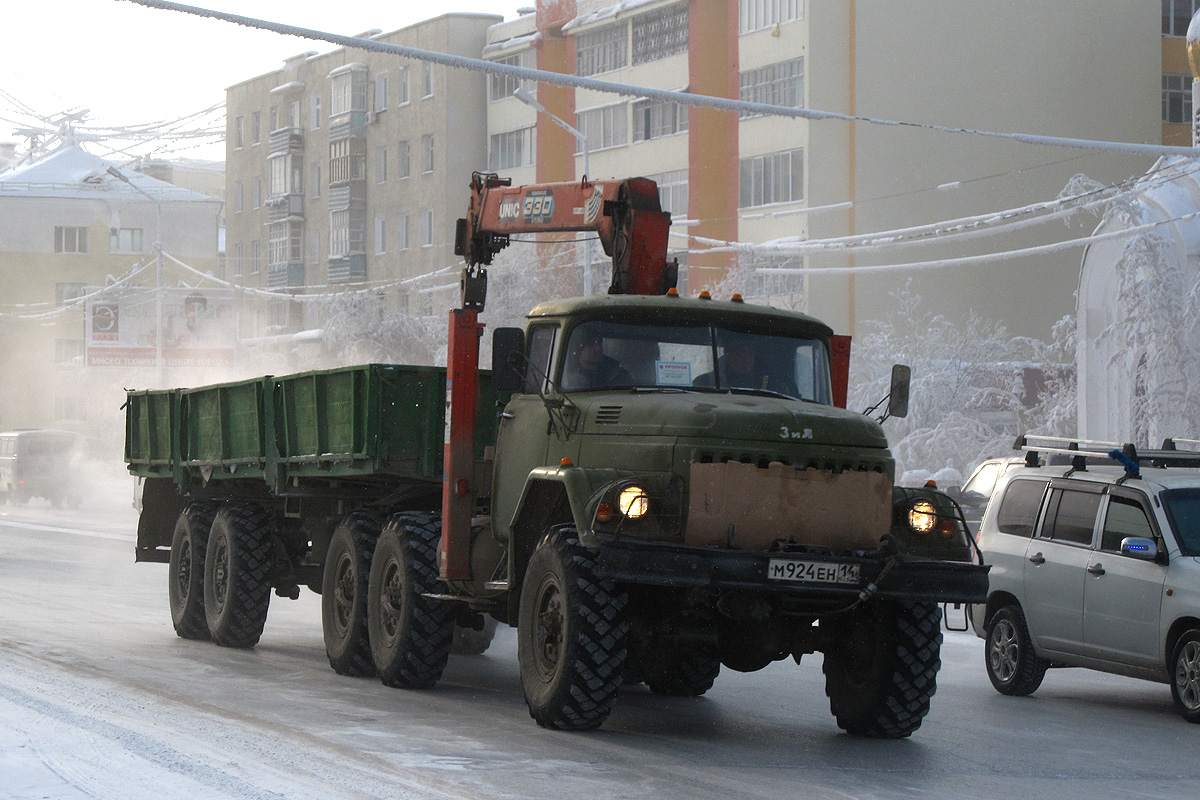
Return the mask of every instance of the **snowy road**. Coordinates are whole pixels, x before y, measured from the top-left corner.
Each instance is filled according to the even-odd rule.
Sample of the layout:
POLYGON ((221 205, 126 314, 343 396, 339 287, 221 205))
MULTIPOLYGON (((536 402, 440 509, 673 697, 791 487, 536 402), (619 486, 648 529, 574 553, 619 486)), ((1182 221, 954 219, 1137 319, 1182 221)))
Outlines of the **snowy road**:
POLYGON ((968 634, 947 633, 934 708, 922 729, 906 742, 861 741, 841 734, 828 713, 818 656, 746 676, 724 671, 709 695, 693 700, 658 697, 640 687, 624 690, 610 719, 598 733, 572 734, 545 732, 530 721, 521 698, 512 633, 503 629, 487 656, 454 658, 438 688, 428 693, 390 690, 373 679, 348 679, 332 673, 323 654, 318 595, 306 592, 298 602, 274 598, 263 640, 254 650, 240 651, 179 639, 171 629, 166 597, 166 565, 132 563, 134 514, 128 479, 109 475, 80 511, 0 506, 0 798, 153 798, 557 798, 697 798, 1040 798, 1193 797, 1200 728, 1177 719, 1166 687, 1079 671, 1053 671, 1034 698, 1006 698, 994 693, 983 674, 981 642, 968 634))

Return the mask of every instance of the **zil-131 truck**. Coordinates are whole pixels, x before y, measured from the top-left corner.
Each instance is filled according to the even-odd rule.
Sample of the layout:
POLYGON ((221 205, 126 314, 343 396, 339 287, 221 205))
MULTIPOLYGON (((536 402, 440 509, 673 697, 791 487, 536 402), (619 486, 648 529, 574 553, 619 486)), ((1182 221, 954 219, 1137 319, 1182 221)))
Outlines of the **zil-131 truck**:
MULTIPOLYGON (((331 666, 343 675, 376 675, 388 686, 427 690, 438 682, 460 634, 475 634, 475 653, 486 624, 515 626, 521 682, 530 715, 542 727, 571 730, 596 728, 608 717, 622 685, 644 683, 654 694, 693 697, 709 691, 722 667, 744 673, 821 651, 829 705, 839 726, 853 735, 898 739, 916 731, 929 709, 940 664, 941 603, 982 602, 988 581, 955 503, 934 489, 894 487, 894 462, 879 420, 845 410, 850 343, 816 318, 741 301, 679 296, 666 251, 670 215, 661 211, 655 182, 640 178, 513 187, 493 174, 474 175, 468 218, 458 221, 456 252, 465 257, 461 307, 451 311, 447 368, 373 364, 183 389, 127 392, 126 458, 130 472, 143 479, 135 558, 168 563, 169 610, 178 636, 250 648, 262 635, 271 594, 295 599, 303 586, 321 594, 324 641, 331 666), (494 331, 490 372, 478 364, 488 265, 515 232, 590 231, 614 262, 609 294, 545 302, 529 312, 527 328, 494 331)), ((907 380, 900 368, 889 400, 894 414, 907 413, 907 380)))

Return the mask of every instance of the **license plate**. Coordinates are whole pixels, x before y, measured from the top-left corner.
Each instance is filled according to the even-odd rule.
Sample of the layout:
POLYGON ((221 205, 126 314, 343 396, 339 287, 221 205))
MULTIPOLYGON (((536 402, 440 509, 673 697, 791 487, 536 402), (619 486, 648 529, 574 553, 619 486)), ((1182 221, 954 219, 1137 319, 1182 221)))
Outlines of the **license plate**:
POLYGON ((834 584, 857 584, 860 579, 860 564, 837 563, 773 558, 768 562, 768 578, 774 580, 834 584))

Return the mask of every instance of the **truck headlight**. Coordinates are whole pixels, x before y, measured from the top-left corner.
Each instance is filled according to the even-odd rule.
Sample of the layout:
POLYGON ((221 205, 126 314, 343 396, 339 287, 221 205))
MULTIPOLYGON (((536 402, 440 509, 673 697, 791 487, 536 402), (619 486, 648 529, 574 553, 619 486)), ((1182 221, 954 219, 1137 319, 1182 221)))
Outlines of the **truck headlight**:
POLYGON ((618 509, 627 519, 636 520, 646 515, 649 510, 649 500, 643 488, 636 485, 630 485, 621 490, 618 496, 618 509))
POLYGON ((910 527, 918 534, 928 534, 933 531, 937 524, 938 515, 933 505, 927 500, 918 500, 911 506, 908 517, 910 527))

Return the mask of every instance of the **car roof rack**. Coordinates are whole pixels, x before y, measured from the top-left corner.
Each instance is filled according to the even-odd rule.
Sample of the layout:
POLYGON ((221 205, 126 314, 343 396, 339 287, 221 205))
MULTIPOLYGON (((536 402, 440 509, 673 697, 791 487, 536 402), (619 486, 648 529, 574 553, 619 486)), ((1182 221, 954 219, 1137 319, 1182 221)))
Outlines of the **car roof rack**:
POLYGON ((1128 477, 1139 477, 1139 466, 1146 465, 1156 467, 1200 467, 1200 440, 1177 438, 1166 438, 1161 449, 1138 449, 1131 443, 1118 443, 1031 434, 1017 436, 1013 449, 1026 451, 1026 465, 1039 466, 1039 453, 1071 456, 1072 471, 1086 471, 1088 460, 1095 464, 1116 462, 1125 467, 1128 477), (1180 449, 1178 445, 1185 445, 1196 449, 1180 449))

